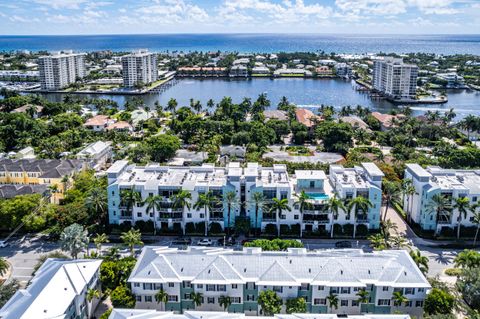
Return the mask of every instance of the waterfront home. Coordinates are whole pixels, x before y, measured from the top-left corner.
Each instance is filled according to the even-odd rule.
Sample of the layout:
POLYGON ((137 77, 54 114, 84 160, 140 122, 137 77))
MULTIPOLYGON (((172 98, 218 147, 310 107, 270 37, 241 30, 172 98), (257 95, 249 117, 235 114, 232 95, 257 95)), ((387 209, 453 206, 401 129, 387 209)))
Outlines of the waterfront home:
POLYGON ((262 76, 271 75, 271 72, 269 68, 264 66, 257 66, 252 69, 252 76, 262 76))
POLYGON ((240 65, 235 65, 231 67, 229 75, 231 77, 248 77, 248 69, 246 66, 240 65))
POLYGON ((317 75, 323 76, 328 75, 332 75, 332 69, 330 67, 326 66, 320 66, 316 68, 315 67, 315 71, 317 75))
POLYGON ((240 58, 235 60, 234 60, 232 64, 235 66, 235 65, 239 65, 248 64, 250 63, 250 58, 240 58))
POLYGON ((466 88, 464 78, 456 73, 457 72, 451 72, 447 73, 441 73, 436 75, 437 78, 446 83, 444 88, 457 88, 462 89, 466 88))
POLYGON ((303 108, 296 108, 295 111, 296 120, 300 123, 304 125, 308 128, 310 134, 313 134, 316 126, 318 122, 323 120, 321 116, 315 115, 311 110, 303 108))
POLYGON ((107 163, 112 159, 113 153, 111 145, 113 143, 109 141, 105 142, 101 141, 97 141, 90 144, 76 154, 77 159, 87 160, 92 168, 98 171, 99 170, 106 167, 107 163))
POLYGON ((226 76, 227 74, 227 69, 224 67, 181 67, 177 69, 177 74, 180 76, 226 76))
POLYGON ((0 159, 0 184, 13 185, 17 184, 26 185, 46 185, 51 188, 55 188, 55 192, 52 192, 51 201, 57 203, 64 197, 64 193, 71 185, 70 181, 74 174, 80 171, 84 168, 84 162, 79 160, 35 159, 0 159))
POLYGON ((357 128, 362 129, 367 131, 371 131, 370 130, 369 126, 359 117, 357 116, 344 116, 339 118, 339 120, 342 122, 349 123, 354 129, 357 128))
POLYGON ((304 69, 292 69, 282 68, 274 71, 274 76, 277 77, 310 77, 312 76, 312 72, 304 69))
POLYGON ((473 227, 477 225, 473 222, 474 211, 468 208, 466 216, 460 216, 459 210, 455 208, 455 200, 459 198, 465 197, 469 199, 470 204, 477 204, 480 198, 480 170, 445 169, 435 166, 431 166, 424 168, 417 164, 406 164, 405 179, 410 180, 416 192, 404 197, 403 206, 409 220, 416 223, 424 230, 430 230, 436 233, 442 232, 443 227, 453 229, 460 225, 466 227, 473 227), (440 194, 445 200, 446 208, 440 212, 436 212, 434 204, 434 196, 440 194))
POLYGON ((28 104, 26 104, 11 111, 11 113, 25 113, 30 115, 35 119, 36 119, 41 116, 42 116, 43 106, 28 104))
MULTIPOLYGON (((336 319, 345 318, 345 316, 340 314, 309 314, 304 313, 282 314, 278 314, 271 317, 259 316, 247 316, 242 313, 229 313, 227 314, 223 311, 219 312, 215 311, 184 311, 183 314, 177 314, 173 312, 160 311, 156 310, 138 309, 122 309, 114 308, 108 319, 263 319, 267 318, 274 319, 336 319)), ((364 315, 358 315, 348 316, 349 319, 410 319, 409 315, 402 314, 388 315, 362 314, 364 315)))
POLYGON ((304 298, 307 305, 307 312, 317 314, 330 312, 327 296, 334 294, 338 297, 338 308, 334 312, 345 315, 358 315, 366 312, 376 314, 404 313, 419 317, 423 316, 423 303, 431 287, 406 250, 368 252, 354 249, 346 250, 322 250, 308 251, 304 248, 290 248, 284 252, 265 252, 260 248, 243 248, 242 252, 231 249, 190 247, 185 250, 165 247, 147 247, 143 248, 141 255, 127 282, 136 298, 136 309, 163 309, 177 313, 193 309, 201 311, 225 311, 255 316, 262 315, 263 311, 258 302, 260 292, 267 290, 274 291, 282 300, 281 314, 286 312, 285 302, 290 299, 304 298), (160 289, 168 294, 168 301, 164 304, 156 303, 154 296, 160 289), (393 303, 393 292, 401 292, 409 301, 400 305, 393 303), (357 293, 362 290, 368 293, 368 302, 359 303, 357 293), (191 297, 193 293, 200 293, 203 297, 200 305, 195 306, 191 297), (232 302, 225 310, 220 302, 222 296, 229 296, 232 302))
POLYGON ((86 120, 86 122, 82 125, 88 129, 98 132, 104 131, 109 125, 114 123, 116 121, 115 120, 106 115, 96 115, 86 120))
POLYGON ((288 117, 286 111, 278 110, 265 110, 263 113, 265 117, 266 120, 275 119, 279 120, 284 121, 288 120, 288 117))
POLYGON ((352 69, 348 64, 344 63, 336 63, 334 67, 335 73, 337 76, 345 78, 351 78, 352 76, 352 69))
POLYGON ((0 318, 5 319, 49 319, 53 318, 58 319, 69 319, 74 318, 83 319, 92 318, 93 312, 100 300, 95 298, 91 301, 87 301, 87 293, 89 289, 101 289, 99 277, 99 270, 102 260, 89 259, 65 260, 48 258, 36 272, 33 278, 26 289, 21 289, 16 292, 0 310, 0 318))
POLYGON ((402 114, 393 115, 377 112, 372 112, 371 115, 380 122, 382 132, 383 131, 387 131, 397 126, 398 121, 399 121, 405 118, 406 117, 402 114))
POLYGON ((125 121, 120 121, 112 123, 105 128, 106 131, 110 131, 112 130, 120 132, 123 132, 132 133, 134 129, 133 130, 133 126, 129 123, 125 121))
POLYGON ((340 165, 331 165, 329 178, 323 171, 313 170, 296 170, 292 176, 287 172, 286 165, 276 164, 271 167, 263 167, 256 163, 247 163, 246 167, 241 167, 239 163, 231 162, 225 167, 216 167, 212 164, 188 167, 162 166, 155 164, 144 166, 129 165, 127 161, 117 161, 107 170, 108 180, 108 202, 109 220, 111 224, 129 223, 134 224, 138 221, 153 220, 157 228, 184 229, 187 224, 204 223, 210 226, 215 223, 217 227, 226 228, 231 227, 237 218, 249 220, 251 227, 265 230, 296 229, 300 232, 331 232, 334 224, 344 225, 351 224, 364 225, 362 229, 378 229, 380 217, 382 173, 374 163, 366 163, 354 168, 345 168, 340 165), (340 211, 338 215, 333 215, 327 206, 329 199, 335 196, 345 201, 361 196, 368 199, 372 205, 367 209, 355 208, 355 214, 351 211, 340 211), (200 195, 210 191, 216 203, 209 208, 194 206, 200 195), (274 198, 287 199, 290 210, 284 210, 279 214, 269 209, 274 198), (159 209, 147 210, 143 202, 147 197, 161 195, 159 209), (140 194, 142 201, 133 203, 126 200, 123 195, 126 190, 134 190, 140 194), (176 195, 182 191, 189 192, 191 197, 184 206, 177 206, 176 195), (308 197, 309 209, 297 205, 298 195, 304 191, 308 197), (236 193, 235 205, 228 205, 223 196, 230 192, 236 193), (253 199, 255 193, 262 193, 266 205, 256 205, 253 199))

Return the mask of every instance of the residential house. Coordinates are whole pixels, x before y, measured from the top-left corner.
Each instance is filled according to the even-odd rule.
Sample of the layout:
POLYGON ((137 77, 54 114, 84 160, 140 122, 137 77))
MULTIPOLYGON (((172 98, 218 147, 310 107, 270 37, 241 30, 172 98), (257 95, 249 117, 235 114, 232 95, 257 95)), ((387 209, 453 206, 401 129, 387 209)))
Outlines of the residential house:
POLYGON ((76 155, 77 159, 86 160, 89 162, 92 168, 98 171, 99 170, 106 167, 107 163, 112 159, 113 153, 110 141, 105 142, 101 141, 97 141, 90 144, 82 150, 76 155))
POLYGON ((96 115, 86 120, 88 121, 86 121, 83 125, 85 127, 96 132, 98 132, 105 131, 107 127, 115 122, 115 120, 106 115, 96 115))
POLYGON ((387 114, 376 112, 372 112, 371 115, 379 121, 381 126, 381 130, 383 131, 387 131, 397 126, 398 121, 405 118, 404 114, 399 114, 395 115, 387 114))

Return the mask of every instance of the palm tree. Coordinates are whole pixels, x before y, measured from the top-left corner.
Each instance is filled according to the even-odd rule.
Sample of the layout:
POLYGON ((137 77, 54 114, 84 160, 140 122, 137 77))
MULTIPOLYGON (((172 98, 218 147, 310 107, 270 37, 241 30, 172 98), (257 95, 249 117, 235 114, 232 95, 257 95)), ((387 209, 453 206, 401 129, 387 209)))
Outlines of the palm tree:
POLYGON ((402 291, 394 291, 392 297, 395 306, 401 306, 402 304, 406 304, 409 300, 408 298, 404 296, 402 291))
POLYGON ((129 212, 130 216, 133 216, 133 208, 136 203, 141 203, 142 201, 141 195, 140 192, 136 191, 133 186, 130 188, 126 189, 122 189, 120 192, 120 198, 121 204, 127 208, 127 212, 129 212))
POLYGON ((363 215, 364 214, 368 212, 369 208, 373 207, 373 205, 370 201, 370 200, 362 196, 358 196, 353 199, 349 201, 347 205, 347 209, 350 213, 353 212, 353 226, 354 224, 353 233, 353 238, 355 238, 356 234, 356 229, 358 216, 361 211, 363 215))
POLYGON ((428 257, 424 256, 423 257, 421 253, 418 249, 415 251, 411 250, 410 253, 410 255, 418 267, 422 272, 425 276, 427 274, 429 269, 428 262, 429 261, 428 257))
POLYGON ((199 209, 204 208, 205 216, 204 215, 205 221, 205 236, 209 235, 208 234, 209 210, 210 211, 217 202, 218 204, 218 199, 215 197, 211 191, 208 191, 208 192, 200 194, 199 195, 197 200, 193 207, 196 209, 199 209))
POLYGON ((262 192, 254 192, 252 196, 252 200, 251 201, 255 206, 255 226, 257 232, 258 228, 262 229, 261 228, 261 224, 259 228, 258 226, 258 219, 259 209, 262 207, 264 207, 266 201, 265 197, 262 192))
POLYGON ((107 193, 105 189, 98 187, 94 187, 89 193, 89 194, 85 200, 85 206, 92 211, 96 212, 98 218, 98 222, 106 221, 107 213, 106 215, 107 209, 107 193))
POLYGON ((278 237, 280 237, 280 227, 279 223, 280 217, 282 213, 284 210, 291 211, 291 209, 288 204, 288 199, 284 198, 284 199, 273 198, 270 208, 270 213, 276 213, 276 220, 278 237))
POLYGON ((345 211, 343 212, 347 211, 347 209, 344 204, 344 201, 341 199, 336 197, 336 193, 334 196, 330 198, 327 204, 327 205, 328 210, 332 213, 332 219, 331 217, 332 222, 331 229, 331 238, 333 238, 334 232, 334 220, 338 217, 340 210, 345 211))
POLYGON ((84 249, 88 247, 89 240, 88 235, 88 231, 84 229, 81 225, 74 223, 64 229, 60 236, 60 245, 62 250, 70 252, 71 256, 75 259, 77 259, 79 253, 83 251, 84 249))
POLYGON ((311 199, 306 193, 303 189, 298 195, 297 193, 297 201, 293 204, 299 206, 300 216, 300 224, 299 222, 300 228, 300 238, 302 237, 302 233, 303 215, 304 210, 312 207, 314 205, 308 200, 312 200, 311 199))
POLYGON ((108 243, 109 241, 109 240, 108 236, 104 233, 100 234, 96 234, 98 235, 93 239, 93 241, 96 246, 98 256, 99 255, 101 254, 102 246, 103 243, 108 243))
POLYGON ((388 181, 388 180, 383 183, 383 198, 385 205, 385 212, 383 218, 381 218, 381 220, 385 220, 387 215, 387 212, 389 208, 394 201, 397 201, 401 192, 400 188, 398 184, 399 183, 388 181))
POLYGON ((375 250, 379 250, 377 251, 383 250, 387 248, 387 244, 383 235, 379 233, 368 236, 368 240, 370 241, 370 247, 371 247, 375 250))
POLYGON ((361 307, 361 304, 365 304, 369 303, 370 299, 369 298, 369 293, 366 289, 362 289, 357 292, 356 296, 358 296, 357 302, 361 307))
POLYGON ((223 296, 223 295, 219 297, 219 305, 224 307, 225 308, 223 309, 227 311, 228 307, 232 304, 232 301, 230 297, 228 296, 223 296))
POLYGON ((173 98, 172 98, 168 101, 167 105, 166 110, 172 112, 170 113, 175 114, 177 106, 178 106, 178 102, 173 98))
POLYGON ((153 228, 154 228, 153 233, 154 237, 156 235, 157 223, 156 209, 160 211, 162 200, 163 202, 163 197, 159 195, 155 195, 153 196, 148 196, 143 202, 144 205, 146 205, 146 211, 147 215, 151 210, 153 213, 153 221, 154 219, 153 228))
MULTIPOLYGON (((435 214, 435 218, 438 224, 439 217, 448 217, 450 216, 452 207, 451 204, 447 198, 441 194, 435 194, 427 205, 426 208, 426 212, 429 214, 435 214)), ((438 227, 435 231, 436 234, 438 229, 438 227)))
POLYGON ((189 192, 185 190, 181 190, 181 191, 173 196, 173 207, 176 208, 182 208, 182 210, 185 206, 189 210, 191 206, 190 201, 192 197, 190 192, 189 192))
POLYGON ((459 216, 458 215, 457 235, 457 239, 461 238, 460 237, 460 233, 462 220, 466 218, 471 209, 469 197, 459 197, 455 199, 454 208, 457 209, 459 216))
POLYGON ((477 226, 473 243, 473 247, 475 247, 478 235, 480 228, 480 212, 476 210, 479 206, 479 204, 474 204, 476 205, 472 205, 473 218, 472 222, 477 226))
POLYGON ((207 105, 208 109, 213 109, 214 105, 215 107, 215 101, 214 103, 213 99, 209 99, 207 102, 207 105))
POLYGON ((395 223, 390 220, 386 220, 381 222, 382 233, 385 239, 385 241, 387 244, 390 238, 391 232, 393 229, 396 233, 398 228, 398 227, 395 223))
POLYGON ((411 220, 412 209, 413 205, 413 195, 417 194, 415 186, 411 184, 405 186, 404 193, 407 197, 407 208, 406 206, 407 216, 408 220, 411 220))
POLYGON ((168 294, 162 289, 160 289, 155 295, 155 299, 157 303, 163 303, 163 308, 165 309, 167 301, 168 301, 168 294))
POLYGON ((128 232, 123 232, 120 237, 124 244, 129 248, 131 256, 135 255, 134 254, 134 246, 137 245, 143 245, 143 243, 141 240, 141 234, 139 230, 131 228, 128 232))
POLYGON ((201 293, 197 292, 198 293, 192 292, 191 295, 191 299, 193 302, 195 307, 200 307, 203 301, 203 295, 201 293))
POLYGON ((338 295, 334 294, 331 293, 326 299, 328 300, 329 306, 330 307, 332 312, 333 312, 333 308, 338 309, 338 304, 339 298, 338 300, 338 295))
POLYGON ((90 302, 92 302, 93 299, 99 299, 101 295, 100 291, 97 289, 93 289, 89 288, 87 292, 87 300, 90 302))
POLYGON ((231 211, 231 210, 237 208, 238 206, 238 198, 235 191, 229 191, 224 194, 223 199, 227 206, 227 226, 226 224, 227 230, 227 234, 230 234, 231 211))
POLYGON ((7 272, 9 268, 9 265, 7 261, 4 257, 0 257, 0 276, 4 276, 7 272))

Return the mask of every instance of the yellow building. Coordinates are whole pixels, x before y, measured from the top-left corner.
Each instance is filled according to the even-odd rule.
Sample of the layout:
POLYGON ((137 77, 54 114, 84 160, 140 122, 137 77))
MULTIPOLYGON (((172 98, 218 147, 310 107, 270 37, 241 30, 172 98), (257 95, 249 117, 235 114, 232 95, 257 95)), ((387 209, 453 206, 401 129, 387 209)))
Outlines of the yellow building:
POLYGON ((52 202, 57 203, 64 197, 64 192, 72 185, 71 180, 74 174, 82 170, 85 166, 85 162, 78 160, 37 159, 0 159, 0 184, 9 185, 48 185, 52 195, 52 202))

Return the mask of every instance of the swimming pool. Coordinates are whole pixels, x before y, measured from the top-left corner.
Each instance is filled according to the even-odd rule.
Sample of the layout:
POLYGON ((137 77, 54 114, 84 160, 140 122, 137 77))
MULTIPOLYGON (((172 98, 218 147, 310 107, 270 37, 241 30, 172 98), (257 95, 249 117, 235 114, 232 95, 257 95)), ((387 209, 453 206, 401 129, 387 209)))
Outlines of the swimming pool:
POLYGON ((330 197, 326 194, 322 193, 306 193, 309 198, 316 200, 328 200, 329 198, 330 197))

